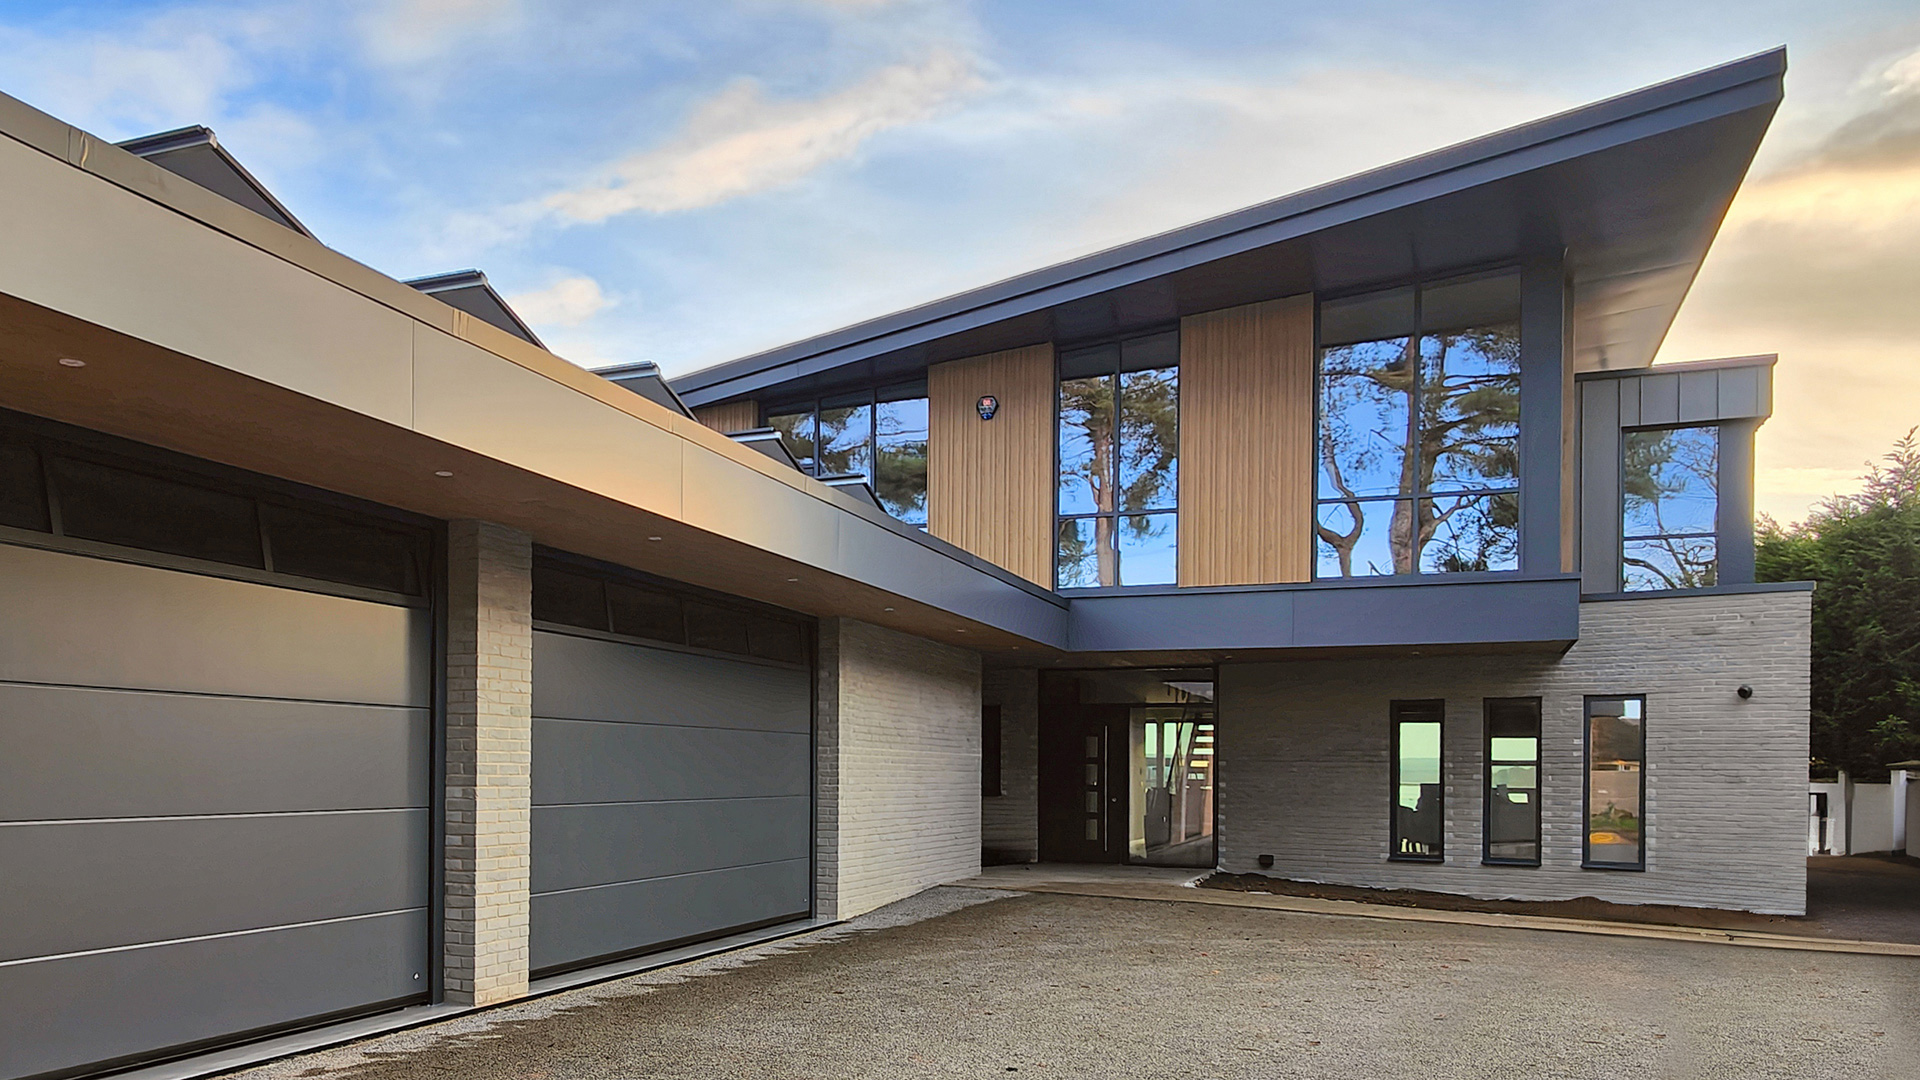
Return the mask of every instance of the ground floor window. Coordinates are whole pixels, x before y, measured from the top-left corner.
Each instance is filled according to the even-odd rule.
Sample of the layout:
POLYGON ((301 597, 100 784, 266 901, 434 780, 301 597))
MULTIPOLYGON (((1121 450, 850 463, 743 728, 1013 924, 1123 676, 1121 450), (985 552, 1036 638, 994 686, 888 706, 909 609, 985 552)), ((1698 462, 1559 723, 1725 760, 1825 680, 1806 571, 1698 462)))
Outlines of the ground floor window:
POLYGON ((1485 703, 1485 749, 1486 775, 1483 861, 1488 863, 1538 865, 1540 861, 1540 800, 1539 795, 1541 704, 1538 698, 1488 699, 1485 703))
POLYGON ((1587 697, 1586 702, 1586 775, 1585 812, 1587 824, 1583 864, 1590 867, 1626 869, 1645 868, 1645 768, 1644 696, 1587 697))
POLYGON ((1438 700, 1393 702, 1391 712, 1394 803, 1391 818, 1392 842, 1391 855, 1394 859, 1437 862, 1443 859, 1442 735, 1444 703, 1438 700))

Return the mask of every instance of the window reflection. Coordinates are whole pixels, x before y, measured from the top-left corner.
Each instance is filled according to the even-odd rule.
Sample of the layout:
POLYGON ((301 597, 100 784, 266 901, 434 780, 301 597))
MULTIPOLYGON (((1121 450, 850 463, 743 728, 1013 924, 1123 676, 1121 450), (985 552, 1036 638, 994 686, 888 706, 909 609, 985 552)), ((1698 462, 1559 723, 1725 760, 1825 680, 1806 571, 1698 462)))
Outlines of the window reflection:
POLYGON ((817 437, 819 448, 817 475, 830 476, 857 474, 871 478, 873 405, 862 403, 823 406, 819 411, 817 421, 817 437))
POLYGON ((924 527, 927 521, 928 429, 928 405, 925 397, 904 400, 880 402, 876 405, 874 487, 882 507, 903 522, 924 527))
POLYGON ((1172 332, 1063 353, 1061 357, 1058 409, 1058 453, 1056 586, 1071 587, 1171 584, 1177 580, 1178 339, 1172 332))
POLYGON ((769 412, 766 425, 775 429, 803 472, 817 476, 859 475, 867 479, 881 507, 901 521, 924 529, 927 521, 928 408, 923 384, 909 384, 769 412))
POLYGON ((1395 794, 1392 823, 1393 858, 1438 861, 1443 857, 1442 720, 1444 705, 1440 701, 1396 702, 1393 706, 1393 787, 1395 794))
POLYGON ((1590 698, 1587 703, 1587 819, 1586 862, 1594 866, 1643 867, 1645 854, 1644 787, 1645 745, 1643 723, 1644 698, 1638 697, 1590 698))
POLYGON ((1326 302, 1321 307, 1318 456, 1317 575, 1331 577, 1517 569, 1518 506, 1519 298, 1517 274, 1503 274, 1326 302))
POLYGON ((1718 426, 1697 427, 1626 431, 1623 437, 1622 492, 1622 589, 1632 591, 1697 588, 1717 583, 1717 520, 1718 426))
POLYGON ((1540 703, 1538 699, 1491 699, 1485 703, 1487 783, 1485 793, 1485 861, 1536 864, 1540 861, 1540 703))

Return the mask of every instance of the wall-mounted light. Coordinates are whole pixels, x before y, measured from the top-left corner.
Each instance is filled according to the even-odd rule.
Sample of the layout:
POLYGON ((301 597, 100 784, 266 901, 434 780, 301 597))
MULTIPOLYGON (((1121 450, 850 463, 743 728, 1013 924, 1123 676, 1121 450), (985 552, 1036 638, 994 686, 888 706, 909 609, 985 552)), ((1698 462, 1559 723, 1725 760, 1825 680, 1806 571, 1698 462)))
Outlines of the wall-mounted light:
POLYGON ((1736 692, 1738 696, 1743 700, 1751 699, 1754 693, 1753 687, 1744 684, 1739 686, 1736 692))
POLYGON ((56 362, 61 366, 71 368, 82 368, 86 366, 86 361, 77 358, 67 357, 61 357, 56 362))

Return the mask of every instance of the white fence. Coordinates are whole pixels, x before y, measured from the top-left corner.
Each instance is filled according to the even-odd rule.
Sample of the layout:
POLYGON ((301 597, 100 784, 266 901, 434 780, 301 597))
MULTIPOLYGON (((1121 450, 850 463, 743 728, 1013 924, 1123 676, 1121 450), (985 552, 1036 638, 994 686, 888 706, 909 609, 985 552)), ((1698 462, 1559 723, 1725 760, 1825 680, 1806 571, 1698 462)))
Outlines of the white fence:
POLYGON ((1854 783, 1843 774, 1838 782, 1809 783, 1808 853, 1842 855, 1908 850, 1910 837, 1920 838, 1920 770, 1895 769, 1888 783, 1854 783))

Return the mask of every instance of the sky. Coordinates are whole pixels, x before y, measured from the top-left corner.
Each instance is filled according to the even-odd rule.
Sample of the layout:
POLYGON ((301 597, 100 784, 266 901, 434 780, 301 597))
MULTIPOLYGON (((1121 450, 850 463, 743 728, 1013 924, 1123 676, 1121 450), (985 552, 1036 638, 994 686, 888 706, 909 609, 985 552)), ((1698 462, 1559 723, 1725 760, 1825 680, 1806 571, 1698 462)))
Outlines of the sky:
POLYGON ((1788 98, 1659 357, 1661 362, 1778 352, 1775 414, 1759 434, 1757 506, 1781 521, 1798 520, 1819 497, 1852 489, 1865 464, 1920 421, 1920 3, 1758 0, 1449 3, 1121 0, 232 0, 0 2, 0 90, 110 140, 204 123, 325 243, 395 278, 480 267, 557 354, 589 367, 651 358, 672 375, 734 358, 1782 44, 1789 48, 1788 98))

